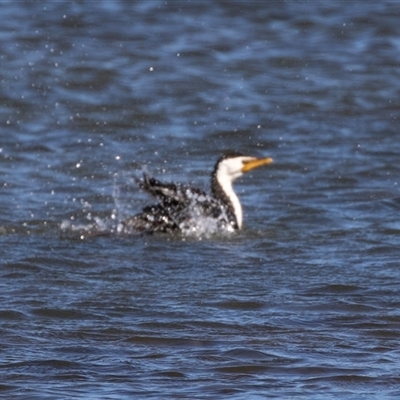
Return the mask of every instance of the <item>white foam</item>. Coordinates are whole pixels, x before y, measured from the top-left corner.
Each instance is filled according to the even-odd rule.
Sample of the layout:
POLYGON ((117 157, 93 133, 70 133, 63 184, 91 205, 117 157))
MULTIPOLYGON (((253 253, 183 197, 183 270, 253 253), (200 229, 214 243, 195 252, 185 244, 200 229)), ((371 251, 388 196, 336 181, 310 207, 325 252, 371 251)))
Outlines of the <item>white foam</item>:
POLYGON ((205 195, 191 194, 187 194, 191 202, 188 208, 188 218, 179 224, 179 227, 183 236, 187 237, 204 238, 208 238, 215 235, 220 235, 229 234, 235 231, 232 225, 228 221, 228 217, 223 207, 218 218, 205 214, 202 203, 212 200, 211 198, 205 195))

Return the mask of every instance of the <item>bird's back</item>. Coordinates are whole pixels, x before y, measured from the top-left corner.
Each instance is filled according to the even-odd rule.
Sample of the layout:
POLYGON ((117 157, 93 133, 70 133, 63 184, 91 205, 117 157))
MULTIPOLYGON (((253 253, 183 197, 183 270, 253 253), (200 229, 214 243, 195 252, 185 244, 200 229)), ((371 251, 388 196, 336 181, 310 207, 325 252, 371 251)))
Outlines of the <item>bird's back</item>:
POLYGON ((137 180, 139 187, 153 197, 157 199, 157 204, 145 207, 142 212, 124 221, 124 225, 132 229, 142 232, 171 232, 190 228, 191 226, 195 227, 197 221, 201 218, 209 218, 220 220, 221 224, 233 225, 234 221, 234 217, 226 214, 226 210, 223 204, 200 189, 191 187, 187 185, 168 183, 164 183, 152 177, 148 174, 144 173, 142 178, 137 180))

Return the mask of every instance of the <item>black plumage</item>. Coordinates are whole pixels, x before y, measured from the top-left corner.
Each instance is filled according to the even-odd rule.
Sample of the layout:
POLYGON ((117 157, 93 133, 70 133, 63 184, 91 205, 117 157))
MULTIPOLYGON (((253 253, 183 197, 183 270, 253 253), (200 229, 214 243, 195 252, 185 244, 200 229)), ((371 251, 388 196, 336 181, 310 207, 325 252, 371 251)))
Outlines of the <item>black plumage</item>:
POLYGON ((124 221, 124 225, 129 228, 142 232, 151 233, 159 232, 170 233, 174 231, 182 230, 190 224, 195 224, 195 220, 196 216, 207 217, 219 220, 219 224, 221 228, 230 225, 233 229, 237 229, 237 225, 235 217, 229 205, 218 199, 210 196, 203 190, 185 185, 170 183, 164 183, 144 173, 142 179, 138 179, 139 187, 146 192, 158 200, 158 203, 144 207, 142 212, 124 221))

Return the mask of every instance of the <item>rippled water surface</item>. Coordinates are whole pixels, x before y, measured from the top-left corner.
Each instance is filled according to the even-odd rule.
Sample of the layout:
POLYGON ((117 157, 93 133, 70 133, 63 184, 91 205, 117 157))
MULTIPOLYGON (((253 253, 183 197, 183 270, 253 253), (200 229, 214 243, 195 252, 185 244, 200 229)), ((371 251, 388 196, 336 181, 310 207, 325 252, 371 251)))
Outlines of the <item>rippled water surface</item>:
POLYGON ((3 1, 0 6, 0 289, 0 396, 7 398, 40 399, 223 398, 384 399, 400 397, 400 252, 399 191, 400 5, 397 1, 343 2, 333 1, 318 2, 82 1, 3 1), (195 184, 207 189, 209 173, 218 157, 229 148, 251 155, 275 158, 274 164, 257 170, 240 179, 235 186, 244 208, 244 230, 230 236, 142 236, 116 233, 118 221, 140 210, 148 200, 135 187, 133 178, 143 167, 161 179, 195 184))

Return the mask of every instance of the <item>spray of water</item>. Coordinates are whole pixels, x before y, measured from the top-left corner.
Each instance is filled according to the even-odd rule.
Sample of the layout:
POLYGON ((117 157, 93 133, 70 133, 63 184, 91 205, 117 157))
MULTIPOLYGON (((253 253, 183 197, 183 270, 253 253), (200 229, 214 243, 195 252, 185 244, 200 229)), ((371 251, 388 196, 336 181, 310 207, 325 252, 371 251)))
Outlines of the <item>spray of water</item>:
MULTIPOLYGON (((92 207, 87 207, 87 201, 83 207, 80 219, 72 217, 70 220, 61 221, 60 227, 63 232, 78 233, 82 240, 90 236, 111 235, 130 235, 134 236, 142 233, 123 223, 126 219, 139 212, 143 206, 145 199, 138 187, 136 178, 124 172, 114 174, 112 197, 114 202, 112 210, 110 214, 103 217, 93 215, 92 207)), ((183 195, 189 200, 188 205, 179 220, 175 221, 178 227, 177 234, 184 238, 195 238, 200 240, 204 238, 209 238, 216 235, 231 235, 234 231, 233 226, 229 223, 229 219, 223 207, 217 208, 218 212, 213 215, 207 214, 201 204, 205 202, 216 201, 207 195, 186 191, 183 195)))

